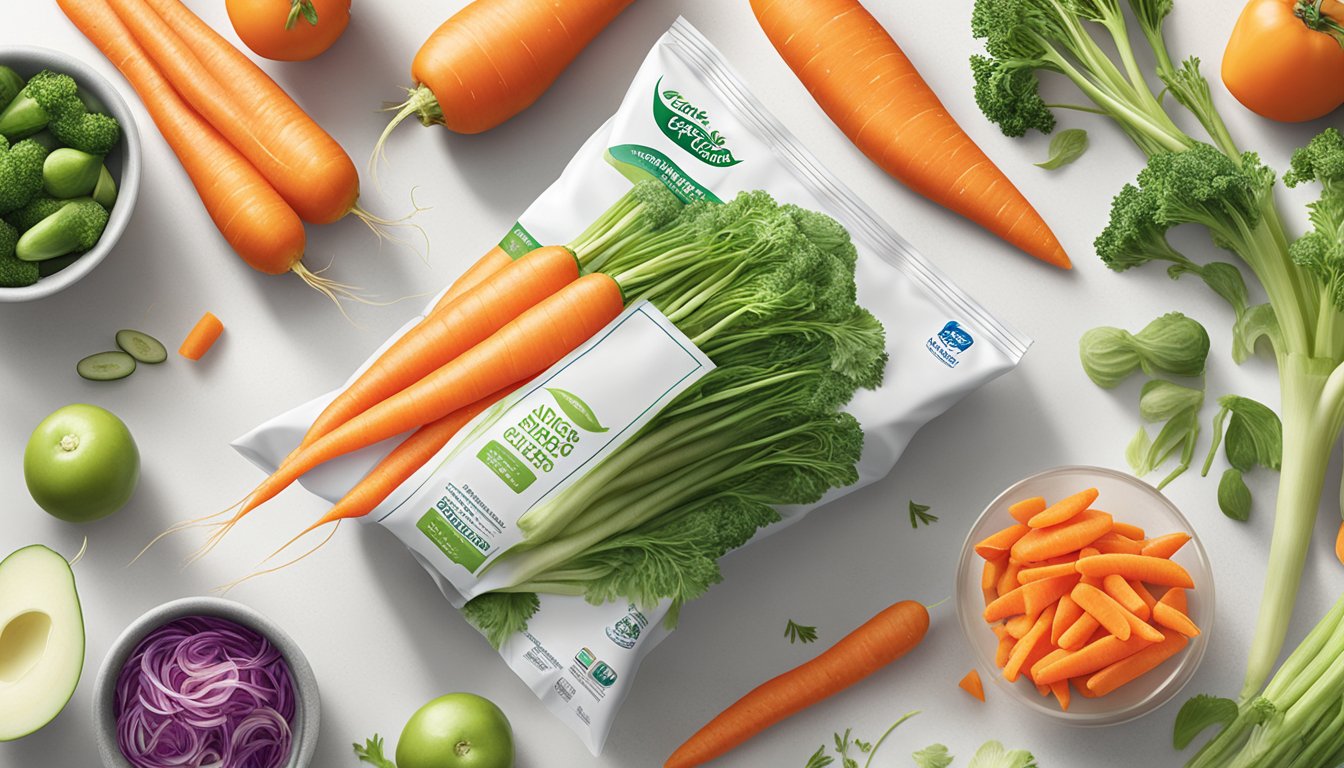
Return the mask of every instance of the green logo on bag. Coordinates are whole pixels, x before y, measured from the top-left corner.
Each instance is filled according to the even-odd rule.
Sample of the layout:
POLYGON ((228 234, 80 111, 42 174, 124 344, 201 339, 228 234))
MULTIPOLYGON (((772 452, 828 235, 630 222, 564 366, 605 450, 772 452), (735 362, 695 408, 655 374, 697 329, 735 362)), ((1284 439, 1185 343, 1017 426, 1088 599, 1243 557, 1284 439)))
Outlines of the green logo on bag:
POLYGON ((727 138, 711 128, 708 113, 697 107, 677 90, 661 90, 661 77, 654 89, 653 109, 655 121, 666 136, 689 153, 708 165, 719 167, 729 167, 740 162, 726 146, 727 138))
POLYGON ((601 425, 596 415, 589 405, 576 395, 567 391, 556 388, 547 388, 547 390, 555 399, 559 408, 569 419, 572 423, 588 432, 600 433, 608 431, 608 428, 601 425))

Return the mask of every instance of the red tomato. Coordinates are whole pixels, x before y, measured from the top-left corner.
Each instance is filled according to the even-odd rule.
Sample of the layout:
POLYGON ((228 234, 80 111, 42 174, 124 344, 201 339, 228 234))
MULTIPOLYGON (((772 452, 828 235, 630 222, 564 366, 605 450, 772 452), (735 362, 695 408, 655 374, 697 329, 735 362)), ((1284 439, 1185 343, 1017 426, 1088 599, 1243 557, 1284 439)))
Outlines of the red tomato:
POLYGON ((1249 0, 1236 25, 1224 55, 1222 75, 1227 88, 1243 105, 1260 115, 1277 121, 1298 122, 1320 118, 1344 104, 1344 29, 1339 25, 1344 16, 1344 6, 1334 0, 1249 0))
POLYGON ((237 34, 252 51, 265 58, 284 61, 300 61, 312 59, 330 47, 342 34, 349 22, 351 0, 237 0, 226 0, 227 12, 237 34))

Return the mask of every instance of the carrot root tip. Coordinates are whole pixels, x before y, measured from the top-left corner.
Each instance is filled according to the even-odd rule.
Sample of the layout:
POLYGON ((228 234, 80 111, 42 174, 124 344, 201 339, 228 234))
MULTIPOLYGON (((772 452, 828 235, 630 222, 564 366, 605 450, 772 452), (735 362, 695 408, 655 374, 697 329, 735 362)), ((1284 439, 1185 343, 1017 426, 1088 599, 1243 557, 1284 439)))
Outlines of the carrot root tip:
POLYGON ((417 205, 414 195, 416 190, 412 189, 411 196, 412 211, 404 216, 393 219, 378 216, 357 205, 351 208, 350 213, 367 226, 378 239, 381 248, 382 242, 391 242, 406 246, 417 252, 424 264, 429 265, 430 238, 424 227, 410 221, 414 216, 430 209, 417 205), (401 228, 409 228, 415 231, 424 244, 424 251, 420 252, 410 239, 403 236, 397 231, 401 228))
POLYGON ((395 111, 396 113, 381 134, 374 147, 370 160, 370 171, 376 187, 381 188, 378 176, 378 160, 386 161, 385 145, 389 136, 404 120, 413 115, 417 115, 419 120, 426 126, 444 122, 442 111, 432 91, 426 85, 420 85, 413 89, 407 89, 407 99, 400 103, 386 105, 382 111, 395 111))

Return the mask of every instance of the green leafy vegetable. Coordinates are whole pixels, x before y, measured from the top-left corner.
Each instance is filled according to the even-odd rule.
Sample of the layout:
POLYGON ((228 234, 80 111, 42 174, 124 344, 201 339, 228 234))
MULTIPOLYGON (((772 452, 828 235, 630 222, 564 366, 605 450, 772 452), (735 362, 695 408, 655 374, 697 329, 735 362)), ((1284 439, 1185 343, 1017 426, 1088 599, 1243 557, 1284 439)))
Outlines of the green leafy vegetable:
POLYGON ((1032 754, 1025 750, 1007 750, 999 741, 988 741, 979 748, 966 768, 1037 768, 1037 764, 1032 754))
POLYGON ((824 753, 827 748, 823 744, 809 759, 804 768, 826 768, 834 763, 834 758, 824 753))
POLYGON ((840 757, 843 768, 858 768, 858 761, 849 755, 851 747, 859 750, 860 754, 869 754, 872 750, 872 744, 855 738, 851 741, 851 729, 847 728, 843 734, 835 733, 834 738, 835 750, 840 757))
POLYGON ((789 640, 791 644, 798 642, 805 644, 813 642, 817 639, 817 631, 815 626, 799 625, 792 620, 788 620, 786 626, 785 635, 789 640))
POLYGON ((1238 707, 1236 702, 1229 699, 1200 694, 1185 702, 1178 714, 1174 725, 1173 744, 1175 749, 1184 750, 1196 736, 1212 725, 1219 724, 1226 726, 1232 723, 1238 716, 1238 707))
POLYGON ((1049 150, 1049 159, 1036 165, 1041 168, 1048 170, 1053 170, 1069 164, 1081 157, 1086 151, 1088 147, 1088 133, 1082 129, 1068 129, 1055 134, 1050 143, 1049 150))
POLYGON ((1173 7, 1172 0, 1129 0, 1129 15, 1118 0, 975 0, 971 29, 984 43, 987 55, 972 60, 976 99, 983 112, 1010 136, 1032 129, 1051 131, 1056 119, 1038 92, 1040 75, 1059 75, 1071 82, 1090 105, 1077 105, 1110 118, 1148 158, 1146 167, 1113 200, 1109 224, 1095 242, 1099 256, 1112 270, 1121 271, 1152 262, 1180 267, 1173 276, 1195 273, 1231 303, 1235 315, 1233 357, 1247 360, 1260 338, 1270 342, 1278 368, 1282 398, 1283 440, 1290 460, 1282 467, 1270 560, 1242 692, 1243 701, 1254 695, 1268 677, 1283 646, 1312 533, 1330 453, 1344 424, 1344 139, 1336 129, 1328 128, 1294 155, 1286 184, 1319 183, 1322 195, 1310 208, 1312 231, 1295 242, 1286 231, 1274 203, 1275 174, 1255 154, 1240 150, 1216 109, 1197 58, 1177 63, 1168 48, 1163 27, 1173 7), (1214 245, 1233 254, 1259 282, 1268 304, 1251 307, 1227 270, 1208 271, 1174 249, 1166 237, 1169 229, 1191 223, 1207 231, 1214 245), (1192 114, 1202 130, 1198 139, 1181 128, 1174 114, 1178 105, 1192 114), (1153 92, 1152 73, 1163 86, 1164 99, 1153 92))
POLYGON ((1135 335, 1119 328, 1097 327, 1085 333, 1079 342, 1080 357, 1084 371, 1096 385, 1105 388, 1113 388, 1140 368, 1150 376, 1159 371, 1181 376, 1193 377, 1203 374, 1210 343, 1207 333, 1200 323, 1176 311, 1156 319, 1135 335))
POLYGON ((953 758, 949 753, 948 748, 941 744, 934 744, 916 752, 912 756, 918 768, 947 768, 953 763, 953 758))
POLYGON ((375 733, 364 745, 353 743, 353 750, 359 761, 372 765, 376 768, 397 768, 394 762, 383 755, 383 738, 375 733))
POLYGON ((1231 468, 1225 471, 1220 482, 1218 492, 1219 505, 1224 514, 1235 520, 1244 521, 1249 518, 1252 497, 1242 475, 1258 465, 1277 471, 1282 463, 1282 425, 1277 415, 1267 407, 1251 399, 1229 394, 1219 399, 1220 409, 1213 421, 1213 441, 1203 467, 1201 474, 1207 477, 1221 441, 1231 468))
POLYGON ((919 504, 911 500, 909 503, 909 510, 910 520, 912 528, 918 528, 920 524, 927 525, 938 521, 938 517, 929 513, 931 507, 927 505, 919 504))
POLYGON ((1205 395, 1202 391, 1157 378, 1146 383, 1141 391, 1139 411, 1143 420, 1164 423, 1156 438, 1150 439, 1146 429, 1141 427, 1127 449, 1126 458, 1136 475, 1142 477, 1164 463, 1179 450, 1179 465, 1156 486, 1160 490, 1187 470, 1192 460, 1200 428, 1198 416, 1205 395))

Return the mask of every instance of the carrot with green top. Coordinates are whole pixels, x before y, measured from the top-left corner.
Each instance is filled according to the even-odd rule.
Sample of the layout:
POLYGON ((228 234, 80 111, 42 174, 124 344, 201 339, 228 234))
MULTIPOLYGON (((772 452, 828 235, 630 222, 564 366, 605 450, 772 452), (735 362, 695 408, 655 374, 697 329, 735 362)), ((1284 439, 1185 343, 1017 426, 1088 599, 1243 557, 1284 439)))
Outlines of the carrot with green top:
POLYGON ((957 686, 981 702, 985 702, 986 699, 982 680, 978 671, 973 668, 960 680, 957 686))
POLYGON ((1174 587, 1193 588, 1194 584, 1190 575, 1182 566, 1168 559, 1141 555, 1121 554, 1100 554, 1094 557, 1080 559, 1076 565, 1078 571, 1086 576, 1103 577, 1110 574, 1117 574, 1127 579, 1135 579, 1151 584, 1174 587))
POLYGON ((1142 548, 1140 554, 1151 557, 1170 558, 1186 544, 1191 538, 1189 534, 1182 532, 1177 532, 1158 537, 1147 542, 1142 548))
POLYGON ((1068 256, 1048 226, 1014 185, 963 131, 891 36, 857 0, 751 0, 751 7, 767 37, 820 106, 844 134, 877 165, 917 193, 968 218, 1031 255, 1057 267, 1070 268, 1068 256))
POLYGON ((215 343, 221 335, 224 329, 222 322, 212 313, 207 311, 193 327, 182 343, 179 349, 179 354, 189 360, 198 361, 215 343))
POLYGON ((1089 508, 1099 495, 1098 489, 1090 488, 1065 498, 1033 516, 1027 523, 1031 528, 1044 528, 1061 524, 1070 520, 1089 508))
POLYGON ((1038 561, 1072 552, 1090 544, 1111 530, 1112 518, 1108 513, 1095 510, 1088 510, 1059 525, 1040 528, 1032 528, 1013 543, 1010 549, 1012 557, 1023 562, 1038 561))
POLYGON ((1127 640, 1131 635, 1131 626, 1126 617, 1126 611, 1119 603, 1097 588, 1086 584, 1077 584, 1071 594, 1072 599, 1109 632, 1121 640, 1127 640))
POLYGON ((892 605, 846 636, 816 658, 765 683, 748 693, 717 716, 679 747, 664 764, 664 768, 691 768, 718 758, 773 725, 851 686, 901 657, 920 643, 929 627, 928 611, 918 602, 904 601, 892 605))
POLYGON ((1037 678, 1037 683, 1047 685, 1060 680, 1077 677, 1099 671, 1152 645, 1149 641, 1134 636, 1124 640, 1113 635, 1109 635, 1096 640, 1043 668, 1037 678))
POLYGON ((1024 524, 1015 524, 993 534, 975 545, 974 549, 977 555, 987 560, 1000 558, 1009 552, 1015 543, 1031 530, 1024 524))
POLYGON ((1151 671, 1184 649, 1188 643, 1188 638, 1178 633, 1172 633, 1159 643, 1152 644, 1110 664, 1088 677, 1087 688, 1093 695, 1100 696, 1108 694, 1123 685, 1151 671))

